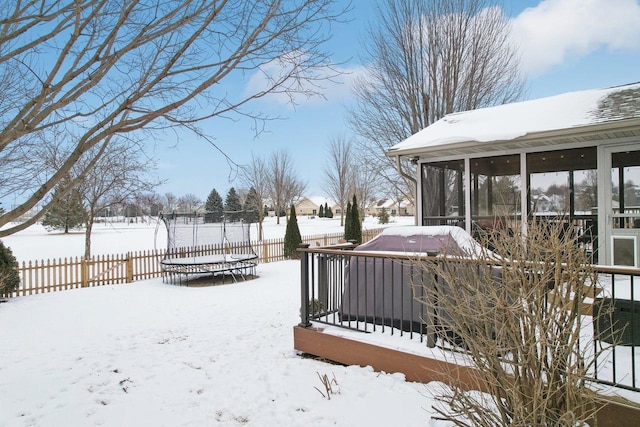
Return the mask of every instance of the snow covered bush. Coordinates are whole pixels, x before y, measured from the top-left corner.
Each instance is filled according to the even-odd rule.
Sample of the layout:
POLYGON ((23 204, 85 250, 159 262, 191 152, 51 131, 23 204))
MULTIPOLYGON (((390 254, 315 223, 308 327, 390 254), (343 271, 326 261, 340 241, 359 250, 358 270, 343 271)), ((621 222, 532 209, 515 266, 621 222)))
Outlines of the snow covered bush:
POLYGON ((9 294, 19 286, 20 280, 17 268, 18 268, 18 264, 10 248, 5 246, 0 240, 0 296, 4 296, 9 294))

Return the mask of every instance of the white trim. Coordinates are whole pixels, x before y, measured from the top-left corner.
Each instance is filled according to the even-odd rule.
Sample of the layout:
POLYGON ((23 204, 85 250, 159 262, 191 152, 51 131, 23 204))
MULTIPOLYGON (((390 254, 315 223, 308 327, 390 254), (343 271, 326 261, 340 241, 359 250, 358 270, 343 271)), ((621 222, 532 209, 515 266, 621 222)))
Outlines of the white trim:
POLYGON ((470 160, 468 157, 464 159, 464 179, 463 186, 465 206, 465 227, 467 232, 472 236, 472 223, 471 200, 471 181, 470 164, 470 160))
POLYGON ((526 236, 528 231, 528 227, 527 220, 529 208, 528 203, 528 194, 529 190, 527 187, 527 167, 526 157, 527 153, 521 152, 520 155, 520 171, 521 187, 520 191, 521 195, 521 217, 522 231, 524 236, 526 236))

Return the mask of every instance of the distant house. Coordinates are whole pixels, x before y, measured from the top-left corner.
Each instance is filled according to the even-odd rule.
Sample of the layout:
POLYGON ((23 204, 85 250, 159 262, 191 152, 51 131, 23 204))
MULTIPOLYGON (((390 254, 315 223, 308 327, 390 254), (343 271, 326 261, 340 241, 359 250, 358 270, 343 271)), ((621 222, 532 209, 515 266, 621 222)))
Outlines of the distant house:
POLYGON ((509 217, 526 232, 526 224, 536 216, 558 215, 554 220, 573 223, 580 234, 580 240, 599 264, 639 267, 640 263, 640 198, 636 190, 640 184, 640 82, 617 87, 568 93, 551 97, 450 114, 389 149, 386 156, 409 158, 418 165, 417 220, 420 225, 460 225, 471 233, 492 225, 496 216, 509 217), (546 194, 548 198, 536 198, 541 194, 546 194))
POLYGON ((384 207, 388 215, 393 216, 415 216, 415 208, 413 202, 406 199, 404 199, 398 202, 392 199, 382 199, 372 203, 366 210, 366 214, 374 216, 378 216, 384 207))
MULTIPOLYGON (((323 206, 323 210, 324 209, 325 204, 333 209, 336 203, 325 197, 318 196, 314 197, 302 197, 299 201, 295 203, 295 207, 297 216, 305 215, 308 216, 317 216, 320 210, 320 206, 323 206)), ((336 213, 334 209, 334 214, 336 213)))
POLYGON ((551 212, 553 207, 552 203, 551 198, 544 194, 537 196, 532 196, 532 209, 536 212, 551 212))

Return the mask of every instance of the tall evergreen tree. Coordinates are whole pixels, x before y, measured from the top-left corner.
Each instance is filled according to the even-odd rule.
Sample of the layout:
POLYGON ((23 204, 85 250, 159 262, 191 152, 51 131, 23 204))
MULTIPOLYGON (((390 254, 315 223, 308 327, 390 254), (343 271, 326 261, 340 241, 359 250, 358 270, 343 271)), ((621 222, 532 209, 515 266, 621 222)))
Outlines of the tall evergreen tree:
POLYGON ((358 205, 357 200, 355 194, 354 194, 352 202, 351 211, 351 217, 352 227, 351 225, 352 240, 355 240, 358 244, 362 243, 362 228, 360 218, 358 205))
POLYGON ((49 230, 51 229, 62 230, 66 233, 71 229, 82 227, 86 220, 86 211, 82 199, 82 195, 79 190, 74 188, 65 196, 60 196, 62 193, 71 182, 71 177, 67 176, 58 185, 53 193, 54 201, 50 206, 43 218, 42 225, 49 230))
POLYGON ((239 197, 234 187, 231 187, 226 197, 224 207, 226 221, 231 222, 236 222, 242 220, 242 205, 239 197))
POLYGON ((205 203, 205 222, 211 223, 222 222, 223 216, 223 203, 222 199, 220 195, 214 187, 211 191, 205 203))
POLYGON ((323 218, 321 217, 325 217, 324 208, 322 204, 319 206, 319 210, 318 217, 323 218))
POLYGON ((243 206, 243 221, 248 224, 253 223, 259 222, 260 218, 261 211, 260 200, 259 196, 255 188, 251 187, 245 199, 243 206))
POLYGON ((351 202, 349 201, 348 200, 345 212, 344 233, 344 238, 348 241, 352 240, 352 229, 351 212, 352 208, 351 207, 351 202))
POLYGON ((331 207, 327 207, 326 203, 325 206, 325 217, 329 218, 333 218, 334 215, 332 210, 331 207))
POLYGON ((285 258, 294 259, 298 259, 298 254, 296 250, 302 241, 296 215, 295 206, 291 204, 289 221, 288 219, 284 240, 284 246, 283 253, 285 258))

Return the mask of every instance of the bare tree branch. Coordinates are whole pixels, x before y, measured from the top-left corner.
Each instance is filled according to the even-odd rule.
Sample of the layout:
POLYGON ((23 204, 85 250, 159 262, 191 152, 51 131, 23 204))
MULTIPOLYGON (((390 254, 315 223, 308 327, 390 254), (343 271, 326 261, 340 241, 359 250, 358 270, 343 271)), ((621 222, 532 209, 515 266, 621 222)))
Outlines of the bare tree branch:
POLYGON ((385 152, 390 147, 433 123, 448 113, 504 103, 515 100, 521 95, 523 83, 518 73, 518 57, 508 38, 510 31, 508 21, 492 0, 387 0, 378 11, 379 23, 369 29, 363 48, 368 74, 357 81, 354 89, 358 102, 350 115, 351 126, 361 138, 360 150, 368 159, 368 163, 377 164, 379 172, 388 185, 407 198, 415 200, 415 166, 403 158, 400 164, 402 175, 397 172, 396 159, 386 157, 385 152))
MULTIPOLYGON (((317 83, 330 77, 328 54, 321 49, 328 36, 328 25, 345 11, 334 7, 335 0, 303 0, 297 1, 263 0, 234 1, 186 0, 179 2, 167 0, 31 0, 24 2, 4 2, 0 9, 0 110, 0 197, 20 196, 22 203, 0 216, 0 226, 11 222, 44 200, 59 180, 93 149, 116 135, 142 140, 141 134, 188 124, 192 130, 204 119, 228 115, 244 115, 260 120, 267 118, 245 109, 247 103, 271 93, 302 94, 310 96, 318 92, 317 83), (249 72, 269 75, 265 85, 245 91, 229 90, 222 83, 249 72), (58 153, 56 167, 36 161, 43 150, 58 153), (275 62, 279 67, 277 74, 264 71, 275 62)), ((15 232, 19 227, 3 228, 0 237, 15 232)))
POLYGON ((350 198, 354 194, 355 178, 356 171, 352 143, 343 136, 335 136, 330 139, 328 147, 328 160, 324 170, 324 177, 325 191, 329 197, 333 198, 341 208, 340 225, 344 227, 344 214, 346 205, 350 198))

